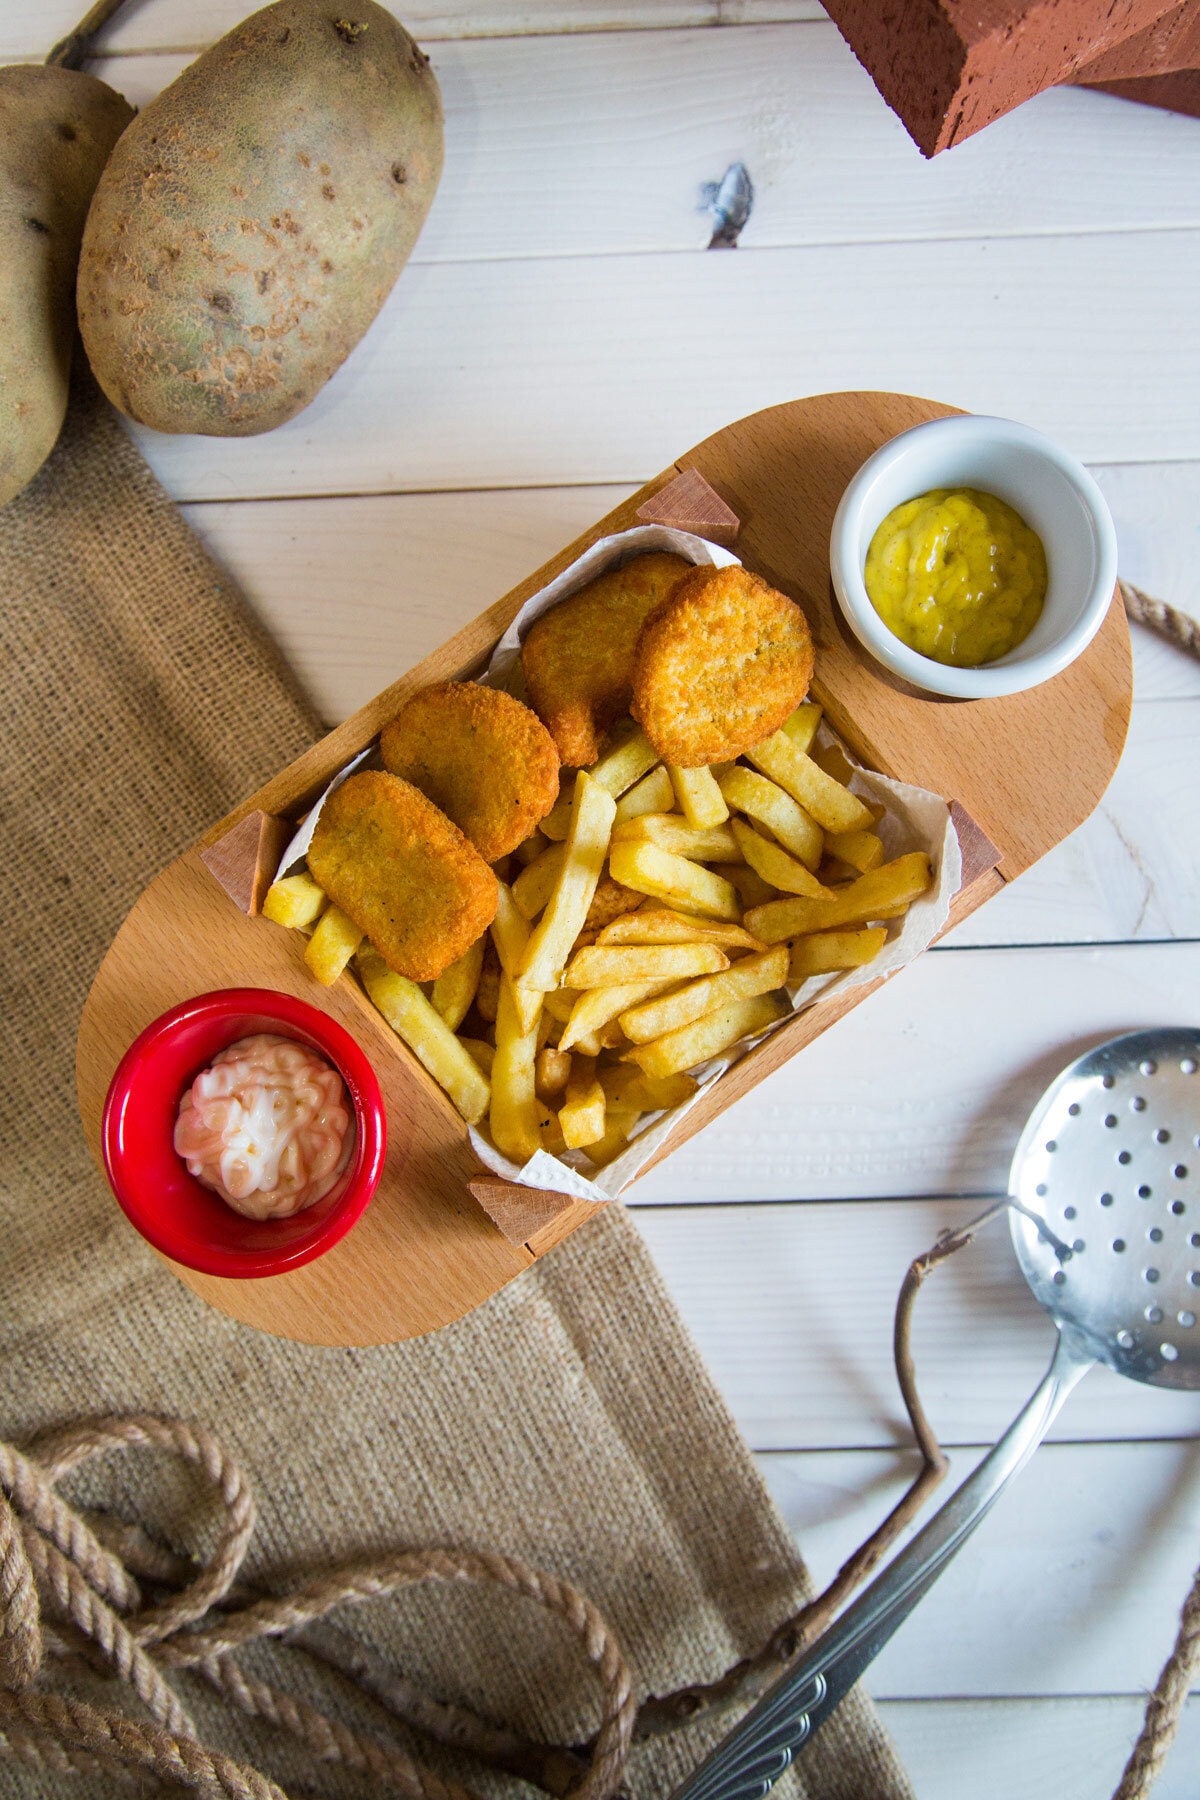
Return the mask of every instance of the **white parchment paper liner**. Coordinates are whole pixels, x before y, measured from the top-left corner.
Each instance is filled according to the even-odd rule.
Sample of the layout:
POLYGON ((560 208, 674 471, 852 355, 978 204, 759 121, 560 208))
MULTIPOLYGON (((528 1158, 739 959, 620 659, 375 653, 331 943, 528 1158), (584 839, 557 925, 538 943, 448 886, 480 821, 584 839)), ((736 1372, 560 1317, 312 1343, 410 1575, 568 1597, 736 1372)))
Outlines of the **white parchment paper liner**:
MULTIPOLYGON (((816 737, 819 748, 837 743, 855 770, 849 787, 866 801, 885 807, 885 816, 874 828, 883 841, 886 860, 920 849, 931 858, 935 878, 929 891, 913 903, 903 919, 889 922, 889 938, 873 962, 859 969, 815 977, 787 990, 797 1012, 820 998, 872 982, 910 964, 931 942, 948 920, 951 901, 961 882, 961 852, 946 802, 934 794, 861 768, 823 720, 816 737)), ((786 1018, 693 1072, 700 1084, 697 1094, 674 1110, 649 1116, 623 1153, 601 1170, 593 1170, 583 1151, 568 1152, 569 1162, 540 1151, 522 1167, 507 1161, 478 1127, 469 1127, 470 1142, 483 1163, 495 1173, 519 1184, 601 1202, 615 1198, 636 1178, 680 1120, 714 1082, 755 1044, 788 1022, 786 1018)), ((648 524, 600 539, 554 580, 524 604, 496 646, 481 681, 506 688, 517 666, 521 641, 536 618, 604 572, 646 551, 672 551, 694 564, 723 567, 741 560, 728 550, 692 534, 648 524)), ((302 867, 324 799, 355 769, 378 764, 376 744, 362 751, 333 778, 283 853, 276 874, 281 877, 302 867)))

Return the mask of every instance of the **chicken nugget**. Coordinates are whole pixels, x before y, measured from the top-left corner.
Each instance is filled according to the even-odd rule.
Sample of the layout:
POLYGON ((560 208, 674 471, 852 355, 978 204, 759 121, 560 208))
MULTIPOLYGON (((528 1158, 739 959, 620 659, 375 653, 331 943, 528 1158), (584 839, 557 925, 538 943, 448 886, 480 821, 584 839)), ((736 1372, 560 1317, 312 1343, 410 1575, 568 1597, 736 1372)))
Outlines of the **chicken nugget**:
POLYGON ((639 908, 645 896, 624 886, 606 873, 600 877, 584 922, 584 931, 597 931, 616 919, 639 908))
POLYGON ((693 565, 672 553, 652 552, 638 555, 620 567, 608 571, 541 616, 529 630, 522 647, 522 665, 532 705, 554 738, 562 762, 571 768, 590 767, 599 757, 601 743, 616 720, 629 709, 635 646, 643 624, 651 610, 666 597, 693 565))
POLYGON ((460 828, 490 864, 527 838, 558 798, 559 760, 553 738, 533 712, 507 693, 472 682, 442 682, 416 693, 381 733, 381 755, 386 769, 416 786, 460 828))
POLYGON ((499 886, 491 869, 459 829, 413 785, 390 773, 366 771, 351 775, 329 795, 321 809, 307 857, 310 872, 334 902, 359 927, 393 970, 415 981, 435 980, 486 930, 496 913, 499 886))
POLYGON ((635 651, 632 713, 665 763, 688 769, 731 760, 776 731, 806 695, 813 668, 813 646, 807 621, 799 606, 738 565, 723 568, 693 567, 646 619, 635 651))

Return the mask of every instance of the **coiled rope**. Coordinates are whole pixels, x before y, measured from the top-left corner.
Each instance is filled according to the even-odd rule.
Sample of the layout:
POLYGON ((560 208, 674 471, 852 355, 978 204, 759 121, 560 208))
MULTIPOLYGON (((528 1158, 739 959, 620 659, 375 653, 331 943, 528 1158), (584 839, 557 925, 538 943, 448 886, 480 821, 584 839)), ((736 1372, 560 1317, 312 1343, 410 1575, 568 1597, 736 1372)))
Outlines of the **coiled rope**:
MULTIPOLYGON (((421 1724, 439 1738, 518 1772, 554 1770, 553 1791, 580 1800, 611 1800, 625 1766, 635 1711, 629 1671, 611 1631, 592 1603, 568 1584, 513 1557, 440 1548, 404 1551, 328 1570, 288 1592, 239 1604, 233 1588, 254 1529, 255 1503, 241 1470, 212 1433, 186 1421, 143 1416, 106 1418, 61 1431, 33 1456, 0 1441, 0 1750, 54 1772, 150 1774, 169 1784, 227 1800, 288 1800, 282 1788, 256 1769, 203 1746, 166 1670, 195 1670, 233 1706, 298 1736, 318 1761, 340 1763, 413 1800, 477 1800, 472 1791, 422 1768, 394 1741, 358 1730, 244 1672, 235 1657, 247 1644, 299 1634, 339 1606, 376 1599, 426 1581, 500 1587, 563 1620, 601 1684, 603 1707, 590 1765, 483 1725, 464 1712, 427 1701, 421 1724), (211 1559, 180 1591, 148 1607, 135 1572, 54 1489, 64 1475, 104 1451, 144 1447, 170 1451, 195 1466, 212 1486, 225 1514, 211 1559), (38 1683, 48 1657, 76 1658, 82 1648, 137 1694, 153 1724, 44 1690, 38 1683)), ((148 1543, 139 1562, 158 1581, 175 1560, 148 1543)), ((359 1683, 381 1699, 379 1684, 359 1683)))

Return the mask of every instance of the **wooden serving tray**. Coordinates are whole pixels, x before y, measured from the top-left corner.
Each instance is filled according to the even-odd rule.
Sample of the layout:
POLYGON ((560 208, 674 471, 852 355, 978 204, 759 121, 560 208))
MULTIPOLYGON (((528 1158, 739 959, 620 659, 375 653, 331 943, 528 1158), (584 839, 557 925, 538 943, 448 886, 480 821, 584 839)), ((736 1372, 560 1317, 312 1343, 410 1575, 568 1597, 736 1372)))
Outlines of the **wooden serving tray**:
MULTIPOLYGON (((1055 679, 1023 695, 975 702, 943 701, 909 691, 871 662, 843 626, 830 589, 827 549, 833 514, 845 485, 866 458, 897 432, 957 409, 888 393, 840 393, 784 404, 739 421, 694 448, 259 790, 160 875, 132 909, 101 966, 85 1005, 78 1039, 77 1077, 84 1132, 98 1161, 101 1108, 115 1066, 134 1037, 158 1015, 182 1000, 213 988, 259 985, 296 994, 339 1019, 371 1055, 386 1099, 390 1140, 385 1172, 375 1200, 354 1230, 325 1256, 285 1276, 239 1282, 175 1268, 193 1289, 231 1316, 278 1334, 313 1343, 368 1345, 429 1332, 479 1304, 586 1219, 595 1208, 577 1201, 522 1243, 510 1243, 467 1189, 479 1172, 459 1115, 351 979, 322 990, 303 965, 303 937, 240 913, 201 861, 201 852, 252 811, 296 817, 312 803, 335 772, 374 738, 409 694, 435 680, 476 676, 519 607, 599 537, 635 525, 638 506, 685 469, 697 469, 743 521, 736 548, 744 563, 804 606, 818 651, 813 691, 834 728, 864 764, 957 801, 982 831, 964 833, 964 881, 949 918, 955 925, 1089 816, 1114 772, 1124 743, 1133 691, 1129 635, 1119 596, 1089 649, 1055 679)), ((750 1052, 695 1104, 654 1159, 661 1159, 872 992, 876 982, 814 1004, 750 1052)))

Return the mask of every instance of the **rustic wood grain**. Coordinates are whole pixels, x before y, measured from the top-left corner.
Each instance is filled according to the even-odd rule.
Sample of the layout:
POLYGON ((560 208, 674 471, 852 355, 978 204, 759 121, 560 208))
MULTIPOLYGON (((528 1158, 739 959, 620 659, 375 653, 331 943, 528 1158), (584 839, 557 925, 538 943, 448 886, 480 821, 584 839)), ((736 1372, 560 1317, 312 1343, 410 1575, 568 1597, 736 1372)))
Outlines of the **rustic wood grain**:
MULTIPOLYGON (((291 1275, 236 1283, 179 1270, 189 1285, 232 1315, 281 1334, 319 1342, 377 1343, 434 1329, 477 1304, 586 1217, 591 1209, 574 1207, 552 1219, 523 1246, 512 1245, 466 1192, 474 1164, 455 1110, 348 979, 318 991, 303 967, 299 938, 237 913, 204 869, 199 856, 255 811, 294 817, 310 805, 335 771, 370 742, 407 696, 433 680, 474 676, 522 603, 599 537, 628 526, 671 471, 646 485, 243 803, 152 884, 126 922, 96 978, 81 1024, 78 1065, 84 1127, 95 1154, 103 1096, 116 1063, 133 1036, 168 1005, 214 986, 270 984, 324 1005, 368 1044, 387 1097, 392 1146, 380 1191, 362 1223, 333 1252, 291 1275)), ((882 394, 825 395, 776 407, 730 426, 679 460, 676 471, 695 468, 726 497, 743 522, 739 550, 747 564, 800 601, 809 613, 819 651, 817 692, 834 724, 865 764, 959 800, 999 849, 1005 878, 1018 873, 1088 816, 1110 778, 1123 746, 1131 696, 1130 641, 1119 604, 1078 663, 1032 695, 979 703, 944 703, 901 693, 836 626, 829 592, 827 549, 830 522, 843 486, 865 458, 897 431, 953 409, 911 397, 882 394)), ((873 991, 876 982, 806 1010, 744 1058, 691 1110, 656 1158, 657 1162, 873 991)), ((958 895, 950 923, 957 923, 1004 883, 987 870, 958 895)))

